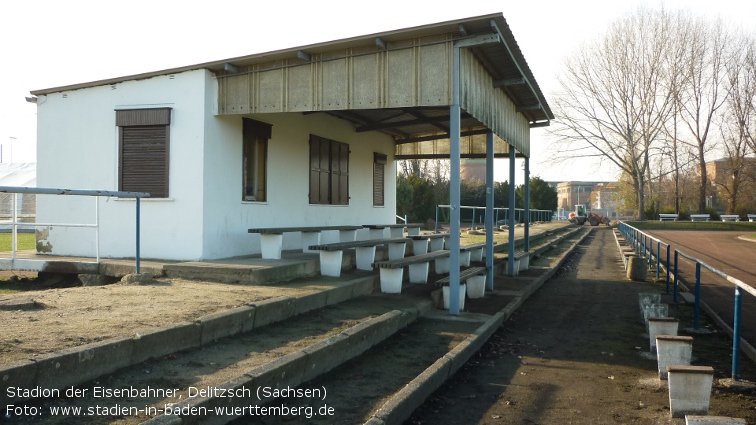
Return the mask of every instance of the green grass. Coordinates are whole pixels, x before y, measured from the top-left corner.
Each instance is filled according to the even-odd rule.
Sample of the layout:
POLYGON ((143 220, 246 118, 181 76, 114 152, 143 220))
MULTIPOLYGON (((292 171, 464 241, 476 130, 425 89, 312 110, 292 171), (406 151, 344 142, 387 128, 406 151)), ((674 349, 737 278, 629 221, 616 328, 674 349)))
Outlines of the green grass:
MULTIPOLYGON (((17 250, 27 250, 36 249, 36 239, 35 234, 31 233, 18 233, 17 236, 17 250)), ((12 250, 12 233, 0 233, 0 252, 8 252, 12 250)))
POLYGON ((667 221, 632 221, 627 224, 641 230, 713 230, 736 231, 746 231, 751 232, 756 231, 756 222, 724 222, 718 221, 702 222, 680 221, 675 222, 667 221))

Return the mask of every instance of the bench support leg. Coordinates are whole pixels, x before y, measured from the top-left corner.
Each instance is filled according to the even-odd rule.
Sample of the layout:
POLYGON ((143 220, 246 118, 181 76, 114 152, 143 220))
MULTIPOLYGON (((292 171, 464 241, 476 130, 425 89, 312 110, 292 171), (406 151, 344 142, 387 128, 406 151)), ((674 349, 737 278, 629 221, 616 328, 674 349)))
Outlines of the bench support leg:
POLYGON ((414 235, 420 235, 420 227, 407 227, 407 235, 411 236, 414 235))
POLYGON ((356 230, 340 230, 339 232, 340 242, 354 242, 356 239, 356 230))
POLYGON ((400 243, 390 243, 388 247, 388 256, 389 260, 399 259, 404 258, 405 252, 406 243, 402 242, 400 243))
POLYGON ((484 261, 483 260, 483 256, 484 250, 483 248, 479 248, 471 251, 471 261, 480 262, 484 261))
POLYGON ((439 258, 435 260, 435 273, 440 274, 446 274, 450 272, 450 259, 451 258, 448 257, 444 258, 439 258))
POLYGON ((383 239, 384 237, 384 229, 380 228, 382 229, 369 229, 369 233, 370 239, 383 239))
POLYGON ((281 259, 282 241, 282 234, 260 234, 262 258, 265 259, 281 259))
POLYGON ((413 240, 413 254, 415 255, 426 254, 428 251, 428 241, 429 240, 426 239, 422 240, 413 240))
POLYGON ((303 252, 308 253, 312 253, 317 252, 314 250, 310 250, 308 246, 316 245, 320 245, 320 232, 302 232, 301 241, 302 239, 303 252))
POLYGON ((376 246, 371 246, 369 247, 356 247, 356 268, 359 270, 372 271, 372 264, 375 260, 376 246))
POLYGON ((527 254, 520 257, 520 262, 519 271, 529 270, 529 262, 530 254, 527 254))
POLYGON ((404 229, 400 227, 396 228, 389 228, 389 234, 391 238, 399 238, 403 237, 403 235, 404 229))
POLYGON ((431 252, 441 250, 444 248, 445 238, 436 238, 430 240, 430 250, 431 252))
POLYGON ((470 251, 460 252, 460 265, 465 267, 469 267, 470 265, 471 257, 471 253, 470 251))
POLYGON ((342 261, 343 251, 320 251, 320 265, 321 275, 327 276, 338 277, 340 276, 342 261))
POLYGON ((409 264, 409 277, 410 283, 426 283, 428 279, 429 265, 428 261, 427 263, 409 264))
POLYGON ((480 298, 484 297, 485 293, 485 289, 486 275, 477 275, 471 277, 467 279, 466 283, 467 287, 467 296, 472 299, 475 298, 480 298))
POLYGON ((393 269, 384 268, 380 268, 380 277, 381 293, 401 293, 402 282, 403 278, 403 268, 393 269))

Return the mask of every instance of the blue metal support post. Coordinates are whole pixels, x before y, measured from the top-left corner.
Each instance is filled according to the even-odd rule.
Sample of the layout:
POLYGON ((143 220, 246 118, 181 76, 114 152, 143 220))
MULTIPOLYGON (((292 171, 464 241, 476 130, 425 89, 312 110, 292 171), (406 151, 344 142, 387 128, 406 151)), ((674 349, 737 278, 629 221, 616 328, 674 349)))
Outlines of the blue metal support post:
POLYGON ((742 304, 742 291, 740 287, 736 285, 735 288, 734 321, 733 326, 733 341, 732 364, 732 379, 737 381, 739 377, 740 337, 740 327, 742 304))
POLYGON ((460 157, 461 118, 460 97, 460 47, 454 45, 453 52, 453 100, 450 109, 450 236, 450 253, 449 292, 450 296, 449 303, 449 314, 454 315, 460 315, 460 261, 459 257, 460 253, 460 157))
POLYGON ((529 252, 530 248, 529 236, 530 216, 530 198, 529 175, 529 158, 525 156, 524 163, 524 185, 525 190, 524 197, 524 242, 524 251, 529 252))
POLYGON ((487 273, 486 282, 486 288, 490 290, 494 290, 494 236, 493 232, 494 222, 494 136, 491 130, 486 135, 486 215, 485 213, 486 245, 485 249, 486 257, 486 269, 487 273))
POLYGON ((509 192, 508 237, 508 262, 507 273, 510 277, 515 275, 514 265, 515 259, 515 176, 515 158, 516 152, 513 146, 509 145, 509 192))
POLYGON ((694 329, 697 330, 699 329, 700 315, 700 295, 701 273, 701 264, 698 262, 696 262, 696 275, 695 292, 694 315, 694 329))
POLYGON ((674 256, 674 271, 673 294, 673 301, 676 305, 677 304, 678 300, 678 252, 676 248, 674 256))
POLYGON ((666 294, 670 294, 670 245, 667 245, 666 250, 666 294))
POLYGON ((136 204, 136 272, 138 275, 141 271, 140 270, 140 199, 138 196, 135 198, 136 204))

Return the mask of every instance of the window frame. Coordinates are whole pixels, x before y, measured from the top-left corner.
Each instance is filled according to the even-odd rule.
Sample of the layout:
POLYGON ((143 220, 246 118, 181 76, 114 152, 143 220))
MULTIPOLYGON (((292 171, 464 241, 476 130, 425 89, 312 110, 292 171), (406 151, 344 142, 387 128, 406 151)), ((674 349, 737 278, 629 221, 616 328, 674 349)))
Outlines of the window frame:
POLYGON ((309 204, 314 205, 349 205, 350 198, 349 193, 349 157, 351 153, 348 144, 319 136, 311 134, 309 141, 309 204))
POLYGON ((242 143, 242 201, 247 202, 267 202, 268 198, 268 147, 272 134, 272 125, 249 118, 243 118, 242 143), (251 144, 255 147, 252 154, 258 159, 253 162, 257 166, 254 173, 255 179, 255 189, 253 195, 248 195, 248 184, 249 168, 248 157, 251 144), (260 196, 260 186, 264 195, 260 196))
POLYGON ((150 198, 168 198, 170 191, 170 128, 172 108, 146 108, 142 109, 124 109, 116 110, 116 125, 118 129, 118 191, 143 192, 150 193, 150 198), (156 152, 156 147, 163 152, 156 152), (134 182, 135 177, 138 181, 134 182))
POLYGON ((375 152, 374 151, 373 172, 373 206, 380 207, 385 206, 385 166, 387 163, 387 155, 375 152))

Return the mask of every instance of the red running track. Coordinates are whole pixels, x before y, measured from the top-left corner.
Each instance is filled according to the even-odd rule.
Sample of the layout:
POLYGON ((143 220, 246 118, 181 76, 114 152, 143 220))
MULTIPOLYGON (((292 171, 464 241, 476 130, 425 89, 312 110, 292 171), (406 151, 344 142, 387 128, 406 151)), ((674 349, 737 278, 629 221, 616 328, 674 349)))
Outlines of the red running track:
MULTIPOLYGON (((655 230, 646 232, 671 245, 670 258, 670 270, 674 259, 674 248, 688 255, 699 259, 722 272, 736 278, 752 287, 756 287, 756 243, 737 238, 748 232, 718 231, 696 231, 655 230)), ((702 267, 701 278, 701 298, 731 326, 733 322, 734 296, 734 285, 702 267)), ((741 314, 741 336, 752 345, 756 345, 756 298, 743 290, 741 314)), ((678 271, 691 291, 695 289, 695 263, 679 256, 678 271)))

